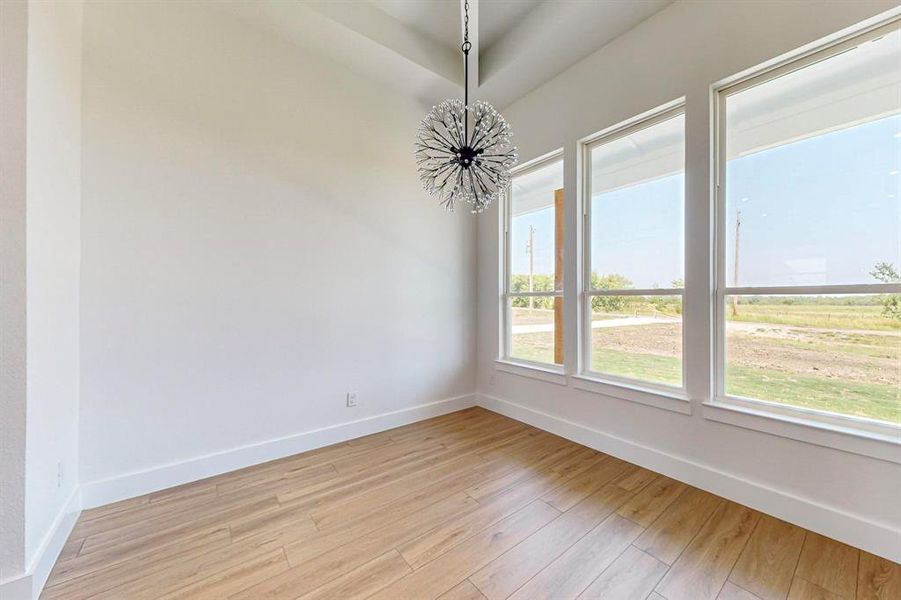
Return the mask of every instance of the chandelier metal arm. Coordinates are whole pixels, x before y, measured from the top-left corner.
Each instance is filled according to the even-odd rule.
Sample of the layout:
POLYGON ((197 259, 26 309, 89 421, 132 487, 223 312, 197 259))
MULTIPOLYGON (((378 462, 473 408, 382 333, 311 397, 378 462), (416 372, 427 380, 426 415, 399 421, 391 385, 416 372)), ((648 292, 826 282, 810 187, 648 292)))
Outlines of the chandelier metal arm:
POLYGON ((476 147, 480 142, 484 132, 480 129, 483 125, 483 121, 484 119, 482 115, 478 115, 476 119, 473 129, 473 139, 471 142, 471 147, 476 147))
POLYGON ((442 148, 437 148, 429 145, 423 144, 419 143, 421 144, 418 144, 419 148, 425 150, 431 150, 437 152, 439 152, 445 154, 453 154, 442 148))
MULTIPOLYGON (((435 135, 436 136, 446 143, 449 147, 453 148, 455 143, 456 142, 449 139, 448 139, 443 135, 435 129, 433 127, 433 131, 435 135)), ((453 138, 452 134, 449 137, 453 138)))
MULTIPOLYGON (((458 144, 458 148, 466 145, 465 126, 461 127, 459 116, 455 113, 451 113, 451 119, 453 120, 454 128, 456 135, 457 136, 453 136, 455 140, 458 144)), ((449 132, 452 130, 448 130, 449 132)))
POLYGON ((476 168, 494 176, 498 176, 502 174, 502 172, 492 165, 481 163, 476 165, 475 169, 476 168))
MULTIPOLYGON (((474 177, 479 185, 480 189, 486 194, 490 193, 490 190, 483 180, 481 175, 478 171, 481 169, 477 167, 473 172, 474 177)), ((490 175, 486 173, 486 177, 490 175)))
POLYGON ((491 125, 483 126, 483 131, 481 132, 478 140, 473 142, 473 145, 489 146, 493 144, 494 140, 504 132, 494 129, 494 127, 497 123, 496 121, 492 121, 491 125))
POLYGON ((484 202, 479 198, 478 193, 475 188, 474 182, 474 178, 471 173, 470 179, 469 177, 470 183, 470 188, 472 192, 474 199, 474 203, 477 207, 484 202))

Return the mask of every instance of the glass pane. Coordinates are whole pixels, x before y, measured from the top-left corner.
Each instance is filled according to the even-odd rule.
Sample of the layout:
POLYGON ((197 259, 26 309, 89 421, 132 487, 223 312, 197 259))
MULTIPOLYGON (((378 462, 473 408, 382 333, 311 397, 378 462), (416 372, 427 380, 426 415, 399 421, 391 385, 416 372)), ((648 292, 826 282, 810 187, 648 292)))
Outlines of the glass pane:
POLYGON ((753 286, 847 284, 874 283, 873 266, 884 261, 901 267, 901 176, 901 32, 896 31, 838 55, 732 95, 726 98, 726 285, 753 286))
POLYGON ((563 161, 560 160, 520 176, 513 177, 511 188, 512 192, 509 239, 510 273, 510 290, 515 292, 536 291, 563 291, 563 208, 562 204, 563 184, 563 161))
POLYGON ((676 386, 682 386, 682 298, 678 295, 661 296, 595 296, 591 298, 591 371, 676 386))
POLYGON ((726 298, 725 392, 729 395, 760 399, 797 406, 897 423, 901 423, 901 295, 871 295, 731 296, 726 298))
POLYGON ((683 287, 684 115, 679 115, 625 137, 591 148, 591 287, 595 289, 683 287))
POLYGON ((542 297, 517 297, 509 299, 511 330, 510 356, 519 359, 550 364, 563 364, 562 334, 563 330, 563 311, 562 298, 546 296, 542 297))

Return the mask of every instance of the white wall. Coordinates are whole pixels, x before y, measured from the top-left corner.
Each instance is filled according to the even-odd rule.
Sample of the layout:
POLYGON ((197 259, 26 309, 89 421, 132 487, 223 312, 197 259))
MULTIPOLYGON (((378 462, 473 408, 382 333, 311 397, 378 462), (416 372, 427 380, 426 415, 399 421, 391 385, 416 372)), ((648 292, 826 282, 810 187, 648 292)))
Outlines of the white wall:
POLYGON ((78 323, 81 167, 81 1, 53 2, 0 2, 0 56, 2 131, 0 138, 0 191, 2 195, 0 265, 0 595, 4 598, 30 598, 40 589, 76 516, 78 469, 78 323), (57 478, 59 465, 65 478, 57 478))
POLYGON ((85 7, 84 44, 81 348, 81 479, 90 483, 472 392, 475 386, 475 220, 468 214, 447 215, 419 188, 412 156, 412 139, 425 108, 369 79, 199 3, 90 2, 85 7), (359 391, 359 407, 345 408, 345 391, 359 391))
MULTIPOLYGON (((694 410, 689 416, 497 371, 492 363, 498 355, 498 211, 487 212, 479 221, 479 389, 490 406, 557 427, 562 432, 573 431, 634 459, 716 490, 738 500, 900 560, 897 532, 901 527, 901 465, 710 421, 702 415, 701 404, 709 395, 710 328, 709 323, 710 258, 710 88, 711 84, 896 6, 898 2, 870 0, 850 2, 736 0, 675 3, 502 111, 512 126, 524 161, 564 146, 567 199, 567 257, 576 255, 575 162, 577 139, 684 96, 687 110, 686 343, 687 388, 694 410)), ((575 260, 566 261, 565 341, 570 373, 575 368, 577 300, 575 260)))
POLYGON ((78 409, 79 365, 78 316, 79 288, 81 165, 81 62, 82 2, 78 1, 59 2, 32 2, 29 6, 27 149, 27 334, 26 556, 30 564, 53 531, 56 523, 78 484, 78 409), (58 479, 58 465, 63 477, 58 479))
POLYGON ((25 572, 25 478, 26 364, 26 220, 26 98, 28 7, 24 2, 0 2, 0 148, 0 592, 12 594, 11 588, 25 572))

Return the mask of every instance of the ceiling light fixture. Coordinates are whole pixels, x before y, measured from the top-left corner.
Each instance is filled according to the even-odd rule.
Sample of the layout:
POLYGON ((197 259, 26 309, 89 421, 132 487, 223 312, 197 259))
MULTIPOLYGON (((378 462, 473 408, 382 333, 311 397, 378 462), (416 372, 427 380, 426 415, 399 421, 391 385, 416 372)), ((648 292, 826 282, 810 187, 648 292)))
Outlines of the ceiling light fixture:
POLYGON ((517 162, 517 150, 511 143, 512 131, 505 119, 489 103, 477 101, 470 107, 468 88, 468 58, 472 45, 469 39, 469 0, 464 1, 464 36, 461 48, 464 55, 464 100, 449 99, 434 107, 421 122, 415 143, 417 167, 423 187, 432 195, 437 196, 446 210, 453 211, 458 200, 472 204, 471 212, 480 213, 505 192, 510 184, 510 170, 517 162))

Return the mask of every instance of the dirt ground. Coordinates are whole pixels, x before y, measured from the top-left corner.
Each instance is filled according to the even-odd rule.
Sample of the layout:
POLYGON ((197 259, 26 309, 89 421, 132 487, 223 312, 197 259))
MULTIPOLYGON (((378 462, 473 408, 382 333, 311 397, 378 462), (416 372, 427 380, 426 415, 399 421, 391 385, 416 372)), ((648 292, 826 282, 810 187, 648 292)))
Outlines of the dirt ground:
MULTIPOLYGON (((764 323, 729 321, 728 326, 727 361, 732 366, 781 371, 795 375, 870 384, 901 386, 901 331, 833 329, 764 323)), ((619 352, 677 358, 681 345, 681 323, 663 322, 658 324, 628 325, 592 329, 592 345, 596 348, 605 348, 619 352)), ((553 311, 515 309, 515 325, 529 325, 553 322, 553 311)), ((528 335, 531 344, 552 348, 553 338, 551 333, 533 333, 528 335)))
MULTIPOLYGON (((727 343, 727 361, 732 365, 775 370, 824 378, 833 378, 849 381, 889 385, 901 385, 901 365, 898 358, 901 353, 901 334, 878 332, 850 332, 818 330, 767 324, 740 323, 736 328, 731 323, 727 343)), ((625 352, 677 357, 681 335, 679 324, 662 324, 594 330, 593 335, 594 344, 625 352)))

